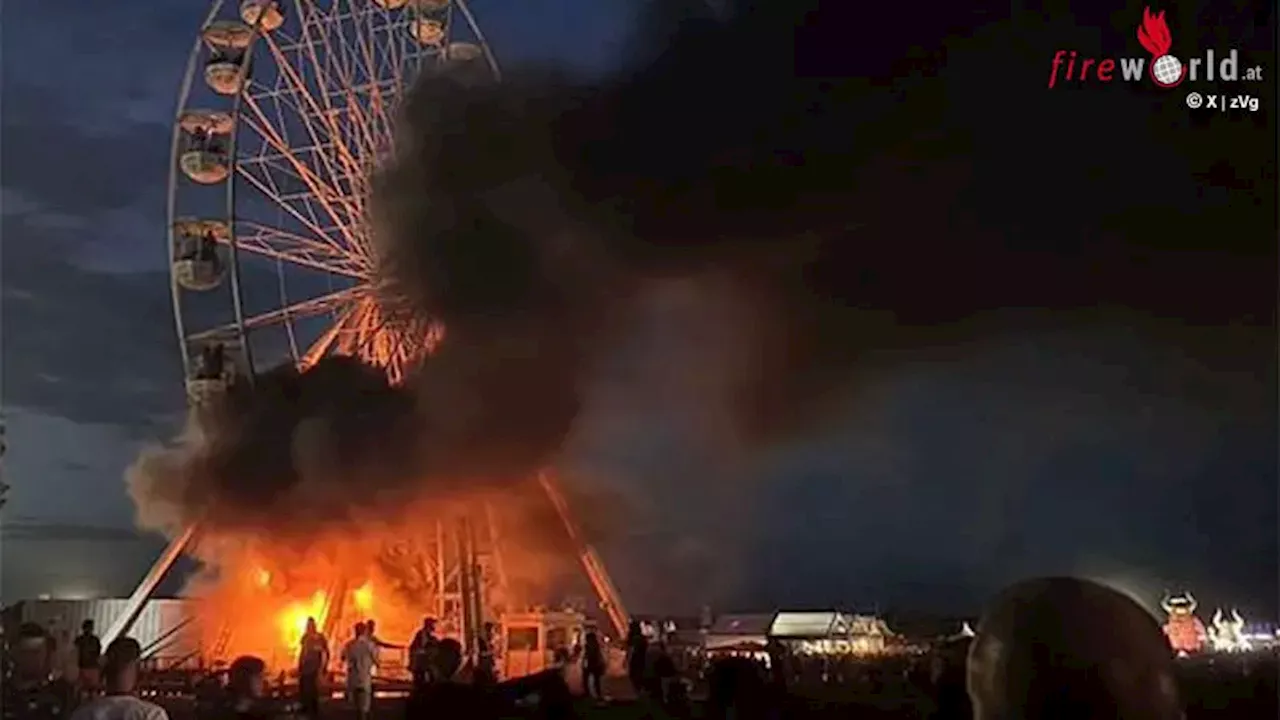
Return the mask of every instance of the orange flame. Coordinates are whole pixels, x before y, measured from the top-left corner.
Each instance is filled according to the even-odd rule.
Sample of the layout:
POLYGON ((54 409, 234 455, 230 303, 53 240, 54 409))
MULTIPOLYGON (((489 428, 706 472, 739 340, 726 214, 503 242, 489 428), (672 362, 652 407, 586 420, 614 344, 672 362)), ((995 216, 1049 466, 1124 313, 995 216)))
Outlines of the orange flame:
POLYGON ((370 583, 366 582, 353 592, 353 597, 356 607, 363 614, 367 614, 372 611, 373 603, 373 592, 370 583))
POLYGON ((526 516, 530 496, 542 502, 532 486, 526 492, 425 498, 407 502, 403 514, 369 518, 354 533, 350 527, 337 527, 306 536, 272 533, 268 527, 260 534, 208 533, 198 549, 208 568, 187 591, 202 604, 197 624, 200 647, 212 662, 250 654, 261 658, 274 670, 292 669, 308 617, 313 617, 332 645, 340 645, 356 621, 376 620, 379 636, 397 644, 407 643, 425 616, 438 613, 440 576, 435 563, 445 561, 439 531, 432 517, 448 515, 439 509, 489 502, 501 531, 501 576, 495 559, 484 574, 486 611, 495 615, 506 607, 526 607, 567 572, 577 572, 576 558, 559 550, 562 529, 537 515, 526 516))
POLYGON ((305 633, 308 619, 314 618, 318 624, 323 623, 326 610, 326 594, 322 591, 316 591, 308 601, 292 603, 284 608, 278 616, 281 634, 281 639, 285 647, 296 653, 300 646, 302 637, 305 633))
POLYGON ((1167 55, 1172 45, 1171 33, 1164 19, 1165 11, 1153 13, 1149 7, 1144 7, 1142 22, 1137 31, 1137 36, 1140 43, 1153 57, 1158 58, 1167 55))

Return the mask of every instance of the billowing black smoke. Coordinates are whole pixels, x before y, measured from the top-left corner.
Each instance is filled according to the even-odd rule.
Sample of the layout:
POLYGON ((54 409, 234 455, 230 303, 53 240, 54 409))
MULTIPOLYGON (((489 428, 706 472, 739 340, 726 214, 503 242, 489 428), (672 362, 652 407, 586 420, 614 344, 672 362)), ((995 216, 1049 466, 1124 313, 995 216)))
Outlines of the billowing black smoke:
MULTIPOLYGON (((758 446, 807 432, 880 372, 918 361, 948 361, 967 354, 974 340, 1041 327, 1083 326, 1153 315, 1213 324, 1269 322, 1273 263, 1244 260, 1270 216, 1263 201, 1233 219, 1242 231, 1225 236, 1208 213, 1170 205, 1167 162, 1158 147, 1175 128, 1126 119, 1141 99, 1072 95, 1074 118, 1110 99, 1108 138, 1081 139, 1075 120, 1064 120, 1058 98, 992 99, 990 77, 1038 90, 1042 77, 1020 74, 1026 49, 989 50, 1018 32, 1014 23, 969 42, 943 42, 965 19, 958 11, 877 7, 875 24, 839 2, 740 0, 719 19, 680 2, 657 3, 634 70, 591 84, 510 69, 501 85, 469 83, 446 75, 424 78, 404 107, 395 156, 377 177, 373 217, 386 298, 445 324, 448 338, 401 391, 343 360, 327 361, 302 377, 283 372, 265 379, 204 429, 196 462, 179 463, 186 490, 154 491, 187 508, 252 508, 264 516, 284 511, 313 476, 328 490, 319 517, 458 478, 520 478, 556 458, 580 416, 594 377, 626 350, 654 294, 686 282, 731 308, 732 325, 684 339, 690 346, 647 355, 646 364, 681 363, 674 371, 716 380, 683 384, 678 394, 649 393, 670 418, 715 404, 727 445, 758 446), (1192 285, 1216 288, 1211 297, 1186 291, 1192 285)), ((1239 177, 1263 176, 1263 164, 1233 166, 1239 177)), ((1224 144, 1228 136, 1205 131, 1195 142, 1224 144)))

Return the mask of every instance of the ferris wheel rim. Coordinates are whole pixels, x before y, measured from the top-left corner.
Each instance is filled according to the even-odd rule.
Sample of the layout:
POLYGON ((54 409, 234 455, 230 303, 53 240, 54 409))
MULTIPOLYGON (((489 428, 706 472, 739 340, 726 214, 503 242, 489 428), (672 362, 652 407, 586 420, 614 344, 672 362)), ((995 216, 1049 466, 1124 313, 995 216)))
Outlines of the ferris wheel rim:
MULTIPOLYGON (((177 259, 177 197, 181 171, 178 160, 183 134, 181 121, 187 106, 199 58, 203 38, 197 33, 192 45, 178 95, 172 126, 166 204, 166 239, 172 310, 182 363, 184 383, 192 374, 192 364, 182 308, 183 289, 180 285, 174 269, 177 259)), ((215 20, 226 0, 214 0, 200 27, 206 27, 215 20)))
MULTIPOLYGON (((294 337, 294 323, 305 320, 307 314, 291 317, 288 310, 310 304, 320 308, 323 300, 341 297, 353 303, 372 304, 375 290, 371 278, 371 260, 354 252, 365 248, 349 231, 357 224, 361 232, 367 231, 358 215, 344 219, 330 211, 331 227, 342 231, 345 239, 326 256, 324 247, 313 248, 308 260, 293 254, 286 259, 276 254, 276 273, 280 286, 280 300, 263 312, 246 313, 242 292, 245 257, 241 250, 250 249, 253 256, 273 254, 264 250, 290 233, 243 217, 239 204, 245 192, 268 199, 268 205, 292 212, 285 201, 254 181, 244 167, 253 159, 238 150, 242 134, 250 127, 246 107, 257 87, 258 100, 291 91, 281 87, 280 74, 290 72, 291 62, 282 56, 278 42, 298 45, 313 42, 306 22, 335 23, 354 16, 356 4, 349 11, 353 15, 343 16, 339 3, 321 8, 318 15, 309 15, 300 8, 316 8, 309 0, 294 0, 299 9, 297 37, 282 35, 279 41, 271 35, 286 23, 277 19, 273 27, 262 28, 269 14, 285 12, 285 3, 264 0, 250 26, 245 7, 251 0, 239 3, 239 19, 219 20, 235 2, 213 0, 191 48, 178 95, 171 140, 166 232, 173 314, 188 389, 199 372, 193 355, 210 344, 227 342, 226 349, 234 348, 237 354, 236 372, 243 371, 250 381, 264 370, 253 359, 252 339, 256 331, 269 325, 255 321, 275 315, 274 324, 283 327, 288 336, 290 360, 300 367, 307 367, 335 350, 334 335, 341 331, 368 335, 355 346, 358 353, 364 352, 368 343, 378 341, 387 347, 378 350, 397 362, 407 367, 413 353, 438 341, 441 327, 428 323, 421 339, 387 341, 383 336, 395 334, 396 329, 373 323, 366 316, 359 325, 349 321, 352 314, 327 313, 334 319, 306 349, 299 348, 294 337), (188 316, 188 299, 197 292, 188 276, 180 281, 178 266, 197 264, 180 246, 192 239, 189 229, 179 232, 179 225, 188 219, 181 214, 181 201, 194 179, 180 164, 191 151, 188 145, 190 133, 182 124, 198 114, 205 122, 222 111, 204 110, 195 103, 195 91, 201 60, 206 60, 206 83, 211 83, 208 66, 220 48, 207 33, 218 22, 250 28, 244 45, 231 45, 237 52, 234 92, 213 91, 230 101, 228 131, 215 137, 225 140, 216 152, 223 158, 225 178, 200 184, 224 184, 223 220, 210 216, 192 218, 200 222, 223 223, 226 238, 218 237, 217 253, 226 252, 225 273, 232 295, 231 321, 196 330, 206 323, 192 322, 188 316), (346 293, 332 293, 323 297, 311 292, 305 301, 287 298, 284 267, 308 267, 349 282, 346 293), (277 86, 255 85, 251 68, 264 62, 271 64, 277 86), (249 236, 256 232, 255 249, 248 248, 249 236), (264 39, 271 52, 261 52, 264 39)), ((378 15, 384 23, 381 30, 413 29, 414 40, 399 39, 394 64, 395 94, 386 98, 378 95, 379 102, 390 100, 391 113, 417 72, 432 58, 441 63, 453 56, 454 46, 467 44, 452 41, 456 21, 444 20, 442 39, 430 43, 417 37, 425 18, 412 5, 389 8, 377 0, 365 0, 359 9, 368 19, 378 15)), ((452 0, 441 7, 450 14, 455 8, 476 41, 472 44, 495 80, 501 77, 497 61, 466 0, 452 0)), ((293 240, 300 244, 312 239, 304 236, 312 234, 330 240, 319 227, 304 228, 293 240)), ((365 101, 348 99, 348 104, 339 106, 341 112, 364 111, 356 103, 365 101)), ((300 82, 290 90, 312 101, 309 88, 300 82)), ((369 83, 374 92, 383 93, 380 76, 373 76, 369 83)), ((266 141, 266 135, 255 127, 253 138, 246 135, 245 140, 266 141)), ((384 113, 382 133, 390 140, 390 121, 384 113)), ((296 147, 288 140, 281 150, 291 152, 296 147)), ((335 144, 350 142, 334 136, 329 139, 335 144)), ((373 42, 393 43, 391 35, 373 42)), ((324 97, 328 86, 321 84, 319 92, 324 97)), ((303 124, 311 121, 299 111, 303 124)), ((358 178, 367 183, 367 173, 358 178)), ((295 211, 294 220, 302 220, 295 211)), ((336 132, 334 124, 327 129, 336 132)))

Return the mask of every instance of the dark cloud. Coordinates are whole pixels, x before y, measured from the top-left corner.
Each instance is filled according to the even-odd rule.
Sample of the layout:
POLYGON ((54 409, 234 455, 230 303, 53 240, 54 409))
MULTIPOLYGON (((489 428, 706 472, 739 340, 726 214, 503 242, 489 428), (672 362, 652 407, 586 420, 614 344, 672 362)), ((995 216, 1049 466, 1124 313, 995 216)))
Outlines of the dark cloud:
POLYGON ((5 402, 80 422, 116 424, 147 435, 155 431, 155 423, 170 421, 181 412, 183 391, 166 276, 162 274, 110 275, 83 271, 65 260, 72 247, 24 224, 20 218, 3 216, 5 243, 2 267, 4 304, 0 311, 5 329, 4 386, 5 402))
POLYGON ((920 587, 944 582, 949 588, 933 593, 937 609, 978 603, 990 589, 1019 576, 1053 572, 1127 576, 1165 587, 1192 587, 1210 602, 1252 603, 1252 612, 1272 611, 1265 579, 1274 577, 1275 475, 1275 367, 1263 338, 1221 327, 1201 331, 1221 352, 1194 352, 1141 331, 1035 333, 988 342, 966 362, 903 367, 861 399, 846 418, 823 435, 784 449, 771 469, 754 552, 761 562, 746 594, 763 603, 795 603, 821 594, 850 603, 869 596, 891 603, 921 604, 920 587), (782 586, 769 582, 787 567, 811 567, 782 586))
POLYGON ((81 217, 91 227, 87 231, 100 230, 99 217, 102 212, 143 206, 158 210, 162 207, 165 178, 163 171, 140 175, 138 167, 164 168, 168 162, 170 129, 163 124, 130 124, 119 126, 113 123, 99 131, 49 90, 20 82, 6 83, 3 94, 6 110, 0 124, 7 148, 0 166, 6 188, 14 189, 51 210, 81 217))

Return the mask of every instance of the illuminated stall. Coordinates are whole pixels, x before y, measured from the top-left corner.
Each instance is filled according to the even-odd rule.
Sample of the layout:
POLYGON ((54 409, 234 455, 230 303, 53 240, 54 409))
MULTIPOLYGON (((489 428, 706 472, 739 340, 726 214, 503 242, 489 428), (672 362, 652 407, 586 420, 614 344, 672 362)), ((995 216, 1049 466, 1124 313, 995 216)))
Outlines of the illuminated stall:
POLYGON ((887 641, 893 634, 882 619, 872 616, 850 614, 834 611, 817 612, 779 612, 771 625, 770 635, 787 644, 795 652, 808 655, 839 655, 868 656, 883 655, 887 650, 887 641))
POLYGON ((733 654, 764 657, 770 639, 778 641, 791 652, 800 655, 847 656, 863 657, 883 655, 888 652, 895 636, 882 619, 875 616, 850 614, 837 611, 808 611, 765 614, 738 614, 720 616, 710 627, 704 640, 704 648, 709 655, 733 654))

